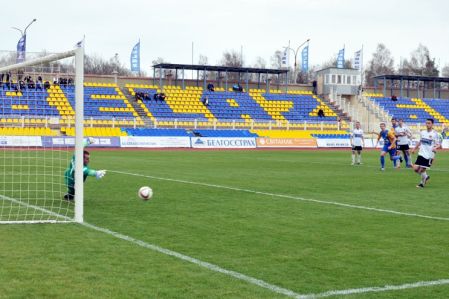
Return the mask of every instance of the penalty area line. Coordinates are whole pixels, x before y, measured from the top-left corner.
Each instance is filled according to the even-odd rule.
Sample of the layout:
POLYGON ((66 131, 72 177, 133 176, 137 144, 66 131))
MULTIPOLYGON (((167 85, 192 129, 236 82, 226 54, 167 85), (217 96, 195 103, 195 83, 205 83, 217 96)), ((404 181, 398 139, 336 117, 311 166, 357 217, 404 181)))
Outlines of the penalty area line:
POLYGON ((449 218, 443 217, 425 215, 413 213, 402 212, 393 210, 357 205, 338 202, 321 200, 289 195, 273 193, 247 189, 229 186, 184 180, 160 177, 155 176, 132 173, 112 170, 107 171, 111 173, 149 178, 158 180, 175 182, 179 183, 195 185, 214 188, 230 190, 241 192, 256 194, 267 196, 291 199, 301 201, 310 202, 328 205, 364 210, 410 217, 444 221, 449 221, 449 218))
MULTIPOLYGON (((341 290, 332 290, 320 293, 300 294, 288 289, 277 286, 256 278, 234 271, 225 269, 216 265, 155 245, 117 232, 88 223, 84 222, 82 223, 76 223, 88 228, 134 244, 144 248, 188 262, 199 266, 203 268, 229 276, 256 286, 264 288, 276 293, 297 299, 308 299, 329 297, 343 295, 348 295, 375 292, 395 291, 415 288, 436 286, 449 284, 449 279, 443 279, 431 281, 421 281, 413 283, 408 283, 400 285, 388 285, 381 287, 370 287, 341 290)), ((58 216, 68 221, 72 220, 68 216, 61 215, 41 207, 29 204, 6 196, 0 195, 1 199, 6 200, 44 212, 54 216, 58 216)))

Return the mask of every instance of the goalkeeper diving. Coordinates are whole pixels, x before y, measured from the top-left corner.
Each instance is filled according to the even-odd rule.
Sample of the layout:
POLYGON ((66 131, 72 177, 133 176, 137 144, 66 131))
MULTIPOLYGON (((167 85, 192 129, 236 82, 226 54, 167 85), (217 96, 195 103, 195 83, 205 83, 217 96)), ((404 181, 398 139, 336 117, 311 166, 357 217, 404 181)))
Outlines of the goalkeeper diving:
MULTIPOLYGON (((75 191, 75 154, 71 160, 69 166, 66 170, 64 174, 65 179, 65 183, 68 189, 67 193, 64 197, 64 200, 70 201, 74 201, 75 191)), ((90 153, 84 149, 83 154, 83 181, 85 181, 88 176, 97 177, 95 178, 99 179, 103 178, 106 173, 106 170, 96 170, 90 169, 88 165, 90 160, 90 153)), ((92 138, 88 138, 83 142, 85 147, 93 143, 95 142, 92 138)))

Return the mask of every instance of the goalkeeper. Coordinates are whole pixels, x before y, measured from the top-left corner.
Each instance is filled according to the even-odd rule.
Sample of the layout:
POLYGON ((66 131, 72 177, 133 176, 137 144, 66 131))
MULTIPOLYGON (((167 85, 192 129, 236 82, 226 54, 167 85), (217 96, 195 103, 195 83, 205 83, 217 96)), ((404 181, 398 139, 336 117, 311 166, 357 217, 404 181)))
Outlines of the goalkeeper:
MULTIPOLYGON (((70 201, 74 201, 75 191, 75 156, 73 156, 70 162, 69 166, 66 170, 64 175, 66 184, 68 189, 67 195, 64 195, 64 200, 70 201)), ((106 170, 96 170, 90 169, 88 165, 90 160, 90 153, 84 149, 83 156, 83 181, 85 181, 88 176, 92 176, 98 178, 96 179, 101 179, 106 174, 106 170)), ((85 147, 93 143, 93 139, 90 138, 83 142, 85 147)))

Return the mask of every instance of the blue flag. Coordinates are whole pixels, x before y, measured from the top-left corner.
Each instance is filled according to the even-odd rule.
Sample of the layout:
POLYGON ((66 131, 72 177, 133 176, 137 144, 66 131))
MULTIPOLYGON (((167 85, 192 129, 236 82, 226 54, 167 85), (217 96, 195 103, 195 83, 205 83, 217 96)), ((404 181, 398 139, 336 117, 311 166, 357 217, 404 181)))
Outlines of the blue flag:
POLYGON ((133 47, 130 58, 131 71, 134 72, 140 72, 140 39, 139 42, 133 47))
POLYGON ((301 71, 305 73, 308 72, 309 51, 309 45, 305 46, 307 47, 304 47, 301 54, 302 54, 302 60, 301 71))
POLYGON ((19 40, 17 44, 17 52, 16 63, 19 63, 25 61, 26 43, 26 35, 23 35, 19 40))
POLYGON ((344 68, 345 62, 345 50, 344 48, 340 50, 339 51, 337 59, 337 68, 344 68))

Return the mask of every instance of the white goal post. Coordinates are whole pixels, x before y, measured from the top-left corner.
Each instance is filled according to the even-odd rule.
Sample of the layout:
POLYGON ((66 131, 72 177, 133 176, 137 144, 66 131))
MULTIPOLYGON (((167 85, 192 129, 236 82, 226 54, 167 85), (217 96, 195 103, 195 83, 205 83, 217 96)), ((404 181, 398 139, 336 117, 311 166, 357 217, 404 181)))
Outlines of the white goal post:
MULTIPOLYGON (((61 53, 53 54, 19 63, 0 67, 1 80, 0 91, 2 98, 0 104, 0 130, 7 130, 8 134, 0 134, 0 171, 0 224, 23 223, 38 223, 83 222, 84 191, 83 184, 83 155, 84 101, 84 47, 80 47, 61 53), (38 69, 42 70, 44 65, 50 65, 69 59, 73 66, 71 73, 74 79, 70 86, 70 90, 74 96, 74 105, 69 105, 68 97, 59 85, 53 85, 53 80, 47 78, 51 83, 50 88, 41 86, 40 90, 27 87, 20 90, 19 78, 28 74, 23 70, 32 69, 38 69), (59 127, 52 128, 48 126, 48 119, 55 119, 60 126, 64 126, 65 122, 60 123, 59 106, 47 106, 55 104, 71 110, 75 117, 75 151, 69 144, 64 148, 43 148, 43 144, 37 145, 40 138, 45 137, 37 135, 41 130, 51 134, 46 136, 53 142, 50 136, 56 137, 59 127), (64 170, 68 165, 73 155, 75 159, 75 196, 74 201, 65 201, 61 195, 66 189, 64 170), (53 113, 47 116, 38 103, 32 101, 39 101, 53 113), (13 81, 10 77, 15 73, 19 74, 17 81, 13 81), (26 136, 24 132, 31 132, 36 135, 26 136), (4 81, 4 77, 10 78, 8 82, 4 81), (21 142, 29 144, 21 146, 21 142), (17 137, 14 132, 19 132, 17 137), (30 140, 37 142, 33 144, 30 140)), ((42 77, 52 75, 42 71, 42 73, 32 73, 35 78, 39 77, 42 84, 42 77)), ((36 87, 38 82, 36 78, 36 87)))

